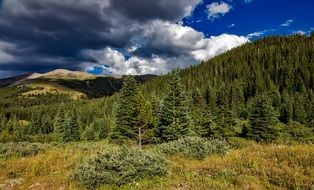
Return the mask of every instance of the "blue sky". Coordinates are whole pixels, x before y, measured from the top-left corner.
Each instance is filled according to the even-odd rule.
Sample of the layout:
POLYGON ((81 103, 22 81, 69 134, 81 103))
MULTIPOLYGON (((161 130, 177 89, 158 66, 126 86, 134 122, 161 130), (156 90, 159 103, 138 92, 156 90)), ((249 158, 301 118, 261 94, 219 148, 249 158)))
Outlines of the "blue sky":
POLYGON ((193 12, 192 16, 183 19, 185 25, 190 26, 199 31, 204 32, 207 36, 218 35, 222 33, 228 33, 240 35, 247 35, 256 32, 264 32, 261 36, 274 35, 282 35, 291 34, 298 31, 299 32, 303 31, 307 33, 312 30, 314 30, 314 0, 255 0, 247 1, 243 0, 223 1, 213 1, 205 0, 204 2, 197 6, 193 12), (212 20, 208 19, 208 5, 214 2, 230 4, 230 10, 226 13, 212 20), (280 26, 283 24, 291 19, 290 25, 280 26))
POLYGON ((119 75, 130 74, 134 75, 147 74, 161 74, 166 73, 176 68, 185 68, 209 59, 233 48, 270 35, 289 35, 297 33, 303 35, 308 35, 314 28, 314 0, 308 0, 154 0, 134 0, 130 1, 118 0, 0 0, 0 78, 26 73, 38 72, 42 73, 57 69, 79 70, 99 75, 119 75))

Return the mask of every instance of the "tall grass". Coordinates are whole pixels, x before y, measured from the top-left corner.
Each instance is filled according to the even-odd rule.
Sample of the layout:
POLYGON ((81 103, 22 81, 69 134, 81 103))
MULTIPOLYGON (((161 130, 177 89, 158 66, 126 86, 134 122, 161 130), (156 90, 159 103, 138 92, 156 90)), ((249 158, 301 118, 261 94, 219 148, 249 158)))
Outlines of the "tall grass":
MULTIPOLYGON (((188 157, 175 154, 166 156, 170 162, 169 172, 166 176, 155 178, 149 177, 140 179, 135 183, 128 183, 119 187, 119 189, 185 189, 265 189, 313 189, 314 179, 314 145, 279 145, 248 143, 249 146, 244 146, 237 149, 232 149, 225 154, 211 154, 207 156, 202 160, 192 159, 187 159, 188 157)), ((98 151, 105 151, 111 149, 111 145, 107 145, 102 142, 89 144, 81 143, 55 146, 51 149, 40 151, 35 155, 30 155, 26 157, 12 157, 9 159, 0 158, 0 185, 7 182, 5 181, 22 178, 21 183, 13 187, 13 189, 28 189, 34 185, 39 189, 80 189, 76 184, 76 182, 69 179, 71 171, 75 170, 76 166, 88 158, 96 155, 98 151)), ((100 186, 99 189, 113 189, 118 187, 109 184, 109 185, 100 186)))
POLYGON ((22 142, 20 143, 9 143, 3 144, 5 143, 0 143, 0 158, 3 159, 8 159, 18 157, 24 157, 37 155, 39 153, 47 150, 51 148, 51 145, 47 144, 37 143, 27 143, 22 142))

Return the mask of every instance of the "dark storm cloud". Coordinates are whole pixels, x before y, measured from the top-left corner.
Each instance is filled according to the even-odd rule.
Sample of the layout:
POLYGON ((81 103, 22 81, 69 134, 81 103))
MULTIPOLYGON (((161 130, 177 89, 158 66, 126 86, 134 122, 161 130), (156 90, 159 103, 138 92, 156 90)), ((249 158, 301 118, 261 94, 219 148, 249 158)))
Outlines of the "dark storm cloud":
POLYGON ((165 21, 175 22, 179 20, 190 13, 193 8, 201 0, 160 0, 156 1, 140 0, 124 1, 126 0, 18 0, 0 0, 0 42, 9 43, 14 44, 14 48, 5 51, 0 49, 0 60, 2 54, 6 53, 13 57, 14 61, 1 64, 0 70, 41 71, 51 70, 56 67, 73 68, 79 68, 78 64, 85 60, 80 54, 81 51, 87 49, 101 49, 109 46, 115 48, 123 48, 130 43, 131 38, 139 34, 143 30, 143 26, 150 21, 157 19, 165 21))
POLYGON ((109 17, 105 18, 102 14, 102 9, 99 4, 93 3, 87 4, 79 3, 79 1, 71 1, 74 3, 62 3, 62 1, 42 0, 43 1, 28 0, 20 1, 10 0, 6 8, 5 5, 0 13, 0 36, 7 41, 26 44, 36 49, 39 54, 50 54, 64 56, 74 56, 81 48, 97 48, 105 44, 116 46, 123 46, 123 40, 129 36, 125 34, 121 34, 121 36, 110 35, 110 30, 114 27, 112 22, 109 17))
POLYGON ((175 22, 181 20, 183 16, 188 15, 195 4, 199 2, 198 0, 192 0, 188 1, 184 0, 156 0, 152 1, 144 0, 134 0, 130 1, 120 0, 111 0, 111 8, 120 12, 121 12, 129 17, 139 20, 144 20, 157 19, 171 21, 175 22))

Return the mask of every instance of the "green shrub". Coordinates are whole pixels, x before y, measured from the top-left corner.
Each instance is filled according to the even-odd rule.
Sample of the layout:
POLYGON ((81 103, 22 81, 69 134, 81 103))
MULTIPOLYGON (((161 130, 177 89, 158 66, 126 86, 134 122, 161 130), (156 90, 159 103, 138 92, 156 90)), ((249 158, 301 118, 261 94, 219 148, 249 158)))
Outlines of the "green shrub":
POLYGON ((229 150, 229 145, 226 141, 217 139, 212 139, 208 140, 208 139, 196 137, 189 137, 185 138, 170 142, 157 145, 152 149, 153 152, 160 153, 168 155, 181 155, 186 156, 193 159, 204 159, 206 155, 215 154, 222 154, 227 153, 225 152, 229 150))
POLYGON ((167 163, 165 159, 161 157, 154 153, 138 149, 117 148, 113 148, 101 153, 99 153, 95 156, 78 166, 74 171, 72 177, 78 184, 83 186, 89 189, 94 189, 103 184, 112 184, 121 185, 129 183, 134 182, 140 179, 158 176, 164 176, 167 171, 167 163))
POLYGON ((7 158, 20 157, 24 157, 37 155, 38 153, 48 149, 51 147, 49 144, 35 143, 31 143, 23 142, 21 143, 4 143, 6 144, 1 143, 0 146, 0 158, 9 159, 7 158))

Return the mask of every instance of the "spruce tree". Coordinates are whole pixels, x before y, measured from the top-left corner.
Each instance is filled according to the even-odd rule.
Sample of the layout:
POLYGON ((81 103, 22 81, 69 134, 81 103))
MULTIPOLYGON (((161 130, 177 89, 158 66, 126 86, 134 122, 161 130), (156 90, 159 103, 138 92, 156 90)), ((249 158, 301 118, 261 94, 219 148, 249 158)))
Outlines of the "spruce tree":
POLYGON ((295 97, 293 107, 293 115, 294 121, 300 122, 300 123, 304 124, 306 120, 305 101, 306 102, 304 95, 303 95, 300 93, 296 93, 294 97, 295 97))
POLYGON ((209 137, 212 124, 211 116, 210 111, 206 103, 205 99, 202 95, 199 89, 197 89, 193 91, 192 98, 192 103, 190 111, 190 115, 192 116, 193 124, 193 128, 196 134, 203 137, 209 137))
POLYGON ((62 104, 59 109, 54 119, 54 137, 56 141, 63 141, 64 127, 66 121, 65 114, 65 109, 63 104, 62 104))
POLYGON ((77 141, 80 139, 80 131, 78 118, 76 109, 74 108, 73 107, 72 113, 69 114, 67 119, 64 121, 63 126, 63 130, 62 141, 66 142, 77 141))
POLYGON ((116 103, 115 114, 115 126, 112 132, 111 137, 112 140, 118 143, 122 143, 130 138, 134 138, 135 130, 134 126, 136 125, 137 121, 137 116, 139 113, 137 102, 136 98, 138 94, 138 90, 137 83, 134 77, 132 76, 125 76, 123 80, 123 85, 116 103))
POLYGON ((180 76, 174 72, 170 74, 171 79, 168 85, 168 92, 163 101, 163 104, 161 108, 157 127, 156 136, 160 142, 165 142, 175 140, 191 134, 190 125, 190 119, 188 113, 188 103, 187 98, 183 90, 183 85, 182 87, 180 76))
POLYGON ((65 120, 62 124, 62 126, 63 132, 62 130, 60 141, 65 142, 70 142, 74 140, 72 140, 71 129, 71 119, 68 115, 65 120))
POLYGON ((142 144, 146 144, 150 142, 152 142, 154 135, 154 130, 155 118, 153 115, 152 109, 150 104, 144 97, 143 93, 139 92, 136 98, 138 114, 136 118, 135 130, 135 134, 134 135, 138 141, 138 145, 141 149, 142 145, 142 144))
POLYGON ((277 122, 277 115, 272 105, 272 103, 270 99, 267 95, 263 94, 255 96, 250 104, 249 111, 249 121, 250 127, 247 133, 248 137, 257 141, 270 141, 275 140, 278 134, 278 131, 275 125, 277 122))
POLYGON ((86 127, 84 132, 83 135, 83 139, 87 141, 96 141, 97 139, 97 131, 96 131, 93 123, 90 124, 86 127))
POLYGON ((36 135, 37 134, 42 133, 41 126, 42 128, 41 117, 39 111, 37 111, 33 113, 31 120, 31 122, 28 128, 28 134, 32 135, 36 135))
POLYGON ((280 121, 286 124, 293 120, 293 101, 291 97, 292 96, 289 96, 287 92, 283 92, 281 105, 280 108, 280 118, 279 116, 280 121))
POLYGON ((96 118, 93 124, 96 131, 98 135, 96 136, 98 136, 98 140, 104 139, 108 137, 109 130, 110 124, 110 118, 106 116, 103 117, 105 118, 96 118))
POLYGON ((52 132, 53 130, 53 125, 51 121, 49 116, 47 115, 45 115, 41 117, 41 124, 40 129, 42 134, 48 134, 52 132))
POLYGON ((160 114, 162 101, 163 97, 158 96, 154 93, 152 96, 150 103, 151 105, 151 109, 155 120, 154 123, 155 127, 157 124, 157 119, 159 118, 157 118, 159 114, 160 114))
POLYGON ((215 122, 217 125, 212 129, 212 133, 214 137, 222 137, 227 138, 225 137, 235 136, 237 131, 235 125, 236 127, 236 115, 234 111, 230 109, 230 102, 231 102, 229 98, 230 94, 230 90, 225 84, 221 84, 223 85, 218 89, 217 96, 217 109, 215 118, 215 122))
POLYGON ((27 140, 27 136, 25 136, 25 129, 23 125, 18 121, 16 120, 14 123, 14 133, 15 141, 25 141, 27 140))

